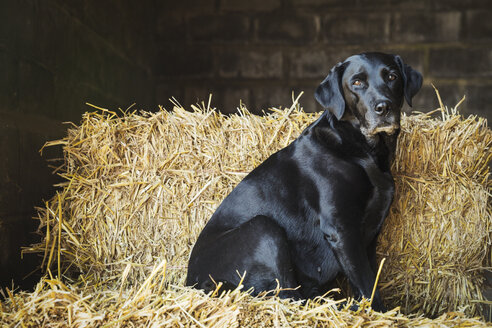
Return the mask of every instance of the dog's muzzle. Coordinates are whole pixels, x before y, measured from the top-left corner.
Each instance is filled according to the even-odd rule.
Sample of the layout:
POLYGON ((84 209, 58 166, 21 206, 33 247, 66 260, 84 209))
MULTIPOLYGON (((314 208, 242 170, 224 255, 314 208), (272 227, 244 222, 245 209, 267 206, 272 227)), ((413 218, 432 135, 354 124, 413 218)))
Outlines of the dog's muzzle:
POLYGON ((395 124, 396 125, 384 126, 378 127, 373 130, 372 133, 374 135, 378 133, 385 133, 389 135, 393 135, 395 133, 400 129, 400 126, 395 124))
POLYGON ((392 135, 396 133, 400 128, 400 124, 391 124, 393 125, 379 126, 378 127, 371 129, 361 128, 361 132, 365 135, 369 137, 372 137, 379 133, 385 133, 388 135, 392 135))

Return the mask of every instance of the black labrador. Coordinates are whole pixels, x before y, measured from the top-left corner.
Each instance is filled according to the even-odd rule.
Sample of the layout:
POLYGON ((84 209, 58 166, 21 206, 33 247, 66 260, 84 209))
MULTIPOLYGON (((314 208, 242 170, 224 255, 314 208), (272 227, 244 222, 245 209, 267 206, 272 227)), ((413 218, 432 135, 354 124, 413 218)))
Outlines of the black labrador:
MULTIPOLYGON (((245 272, 243 283, 247 290, 253 286, 255 294, 280 287, 289 289, 280 292, 279 296, 299 299, 310 298, 326 293, 337 274, 342 273, 349 279, 356 297, 370 297, 375 280, 376 264, 376 240, 383 222, 388 213, 394 194, 394 182, 389 169, 400 127, 400 112, 404 98, 411 107, 412 97, 421 89, 422 75, 405 64, 399 56, 380 53, 363 53, 348 58, 334 67, 315 91, 316 100, 327 110, 287 147, 272 155, 243 179, 218 208, 199 236, 190 257, 186 284, 208 291, 215 289, 215 282, 222 282, 226 288, 235 288, 245 272)), ((375 310, 385 310, 377 291, 371 304, 375 310)))

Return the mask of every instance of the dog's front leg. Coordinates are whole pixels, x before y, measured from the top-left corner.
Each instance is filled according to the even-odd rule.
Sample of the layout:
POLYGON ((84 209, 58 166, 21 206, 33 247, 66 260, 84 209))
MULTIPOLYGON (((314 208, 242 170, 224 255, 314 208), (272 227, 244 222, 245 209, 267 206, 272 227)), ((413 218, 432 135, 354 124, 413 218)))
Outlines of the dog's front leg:
MULTIPOLYGON (((363 244, 363 239, 358 229, 351 229, 347 227, 340 228, 336 228, 331 227, 326 230, 326 226, 324 230, 326 240, 330 245, 344 273, 347 277, 355 291, 359 297, 363 296, 367 298, 371 297, 372 291, 375 281, 375 274, 371 266, 369 258, 363 244)), ((386 311, 378 291, 376 289, 372 303, 372 308, 378 311, 386 311)))
POLYGON ((378 236, 376 235, 367 248, 367 254, 369 261, 371 269, 374 272, 372 273, 376 273, 379 267, 378 268, 376 249, 378 236))

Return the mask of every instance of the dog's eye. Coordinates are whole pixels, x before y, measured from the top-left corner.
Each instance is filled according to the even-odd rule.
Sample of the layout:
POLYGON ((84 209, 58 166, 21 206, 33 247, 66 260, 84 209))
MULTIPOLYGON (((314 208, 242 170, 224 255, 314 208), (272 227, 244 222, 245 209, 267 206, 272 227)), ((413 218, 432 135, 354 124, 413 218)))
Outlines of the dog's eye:
POLYGON ((352 85, 356 86, 360 86, 362 85, 362 81, 358 79, 357 79, 353 81, 352 84, 352 85))
POLYGON ((388 80, 391 81, 393 81, 397 79, 397 75, 393 73, 390 73, 388 76, 388 80))

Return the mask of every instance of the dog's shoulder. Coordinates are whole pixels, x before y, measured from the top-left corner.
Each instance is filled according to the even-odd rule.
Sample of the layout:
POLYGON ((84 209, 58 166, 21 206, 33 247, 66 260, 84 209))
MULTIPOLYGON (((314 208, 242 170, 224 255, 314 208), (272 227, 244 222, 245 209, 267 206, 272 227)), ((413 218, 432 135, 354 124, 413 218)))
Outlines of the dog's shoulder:
POLYGON ((300 156, 307 157, 318 157, 320 160, 325 161, 330 159, 342 161, 354 162, 354 158, 366 156, 367 150, 367 144, 359 131, 348 122, 339 121, 329 113, 325 112, 321 117, 302 132, 302 134, 291 144, 295 148, 295 152, 301 153, 300 156))

